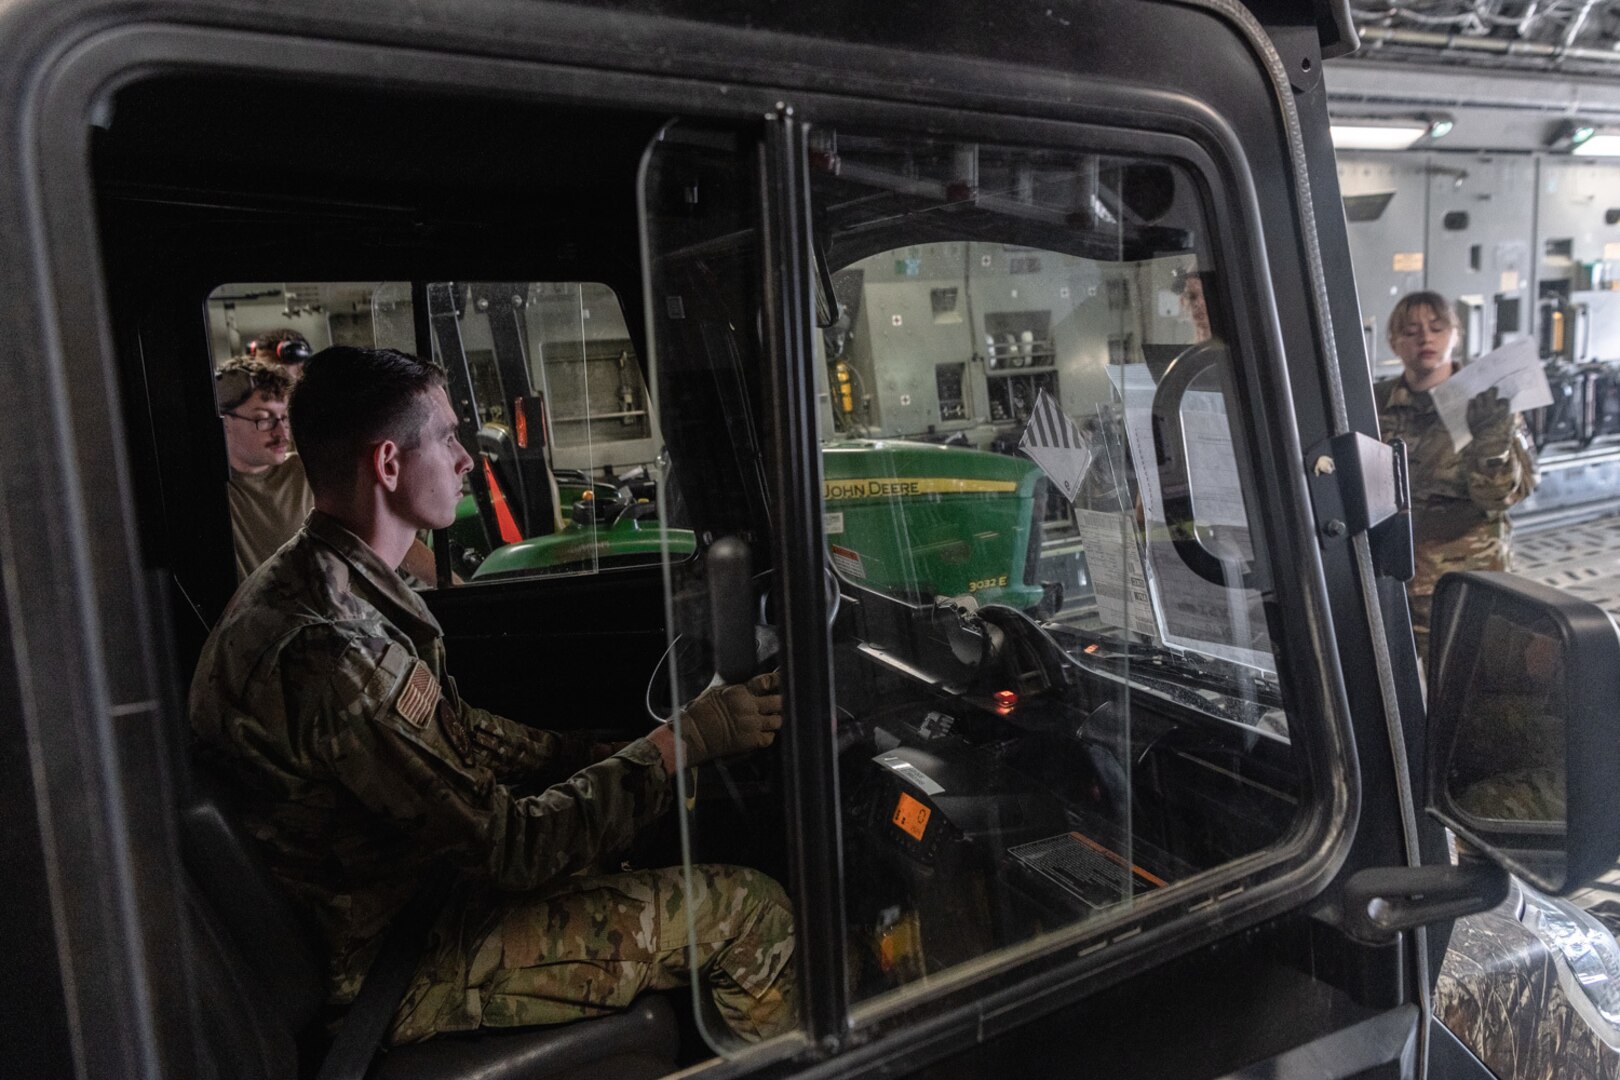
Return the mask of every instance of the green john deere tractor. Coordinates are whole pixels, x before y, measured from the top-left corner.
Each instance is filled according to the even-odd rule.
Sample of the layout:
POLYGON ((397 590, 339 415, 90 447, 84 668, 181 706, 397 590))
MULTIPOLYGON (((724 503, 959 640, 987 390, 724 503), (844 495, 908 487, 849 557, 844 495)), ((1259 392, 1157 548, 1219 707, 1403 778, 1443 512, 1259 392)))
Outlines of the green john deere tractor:
POLYGON ((1041 470, 1030 461, 961 447, 916 442, 860 440, 827 444, 822 450, 825 522, 830 560, 843 578, 889 594, 924 598, 971 595, 979 602, 1031 608, 1043 598, 1043 588, 1033 578, 1040 536, 1034 521, 1041 470))
MULTIPOLYGON (((1042 600, 1043 588, 1033 577, 1040 537, 1034 521, 1041 471, 1027 460, 955 446, 893 440, 860 440, 829 443, 823 450, 825 520, 829 557, 840 576, 856 585, 919 600, 970 595, 980 602, 1030 609, 1042 600)), ((515 574, 575 571, 656 562, 666 549, 677 558, 697 549, 693 532, 660 524, 655 501, 631 497, 614 484, 564 475, 557 483, 561 505, 571 508, 562 530, 498 546, 471 571, 474 580, 515 574)), ((450 538, 469 551, 485 547, 478 508, 472 494, 464 497, 450 538)))

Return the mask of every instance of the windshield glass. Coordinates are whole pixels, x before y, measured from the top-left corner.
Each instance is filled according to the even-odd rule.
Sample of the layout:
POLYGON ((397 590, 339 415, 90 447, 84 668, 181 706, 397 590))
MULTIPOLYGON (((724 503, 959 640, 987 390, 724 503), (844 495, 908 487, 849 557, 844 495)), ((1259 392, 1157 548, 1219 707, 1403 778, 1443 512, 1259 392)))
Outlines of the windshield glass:
MULTIPOLYGON (((694 881, 717 861, 759 866, 797 888, 780 778, 790 772, 837 794, 847 984, 857 1026, 938 1006, 1036 956, 1087 956, 1164 918, 1203 919, 1288 858, 1282 843, 1309 798, 1303 736, 1277 678, 1283 647, 1236 374, 1241 372, 1199 180, 1181 165, 1077 149, 958 143, 817 127, 807 157, 821 486, 822 565, 784 569, 825 579, 833 690, 831 716, 806 715, 795 698, 787 722, 828 726, 837 754, 836 778, 762 753, 681 774, 684 842, 694 881)), ((643 172, 651 362, 659 415, 678 467, 660 497, 696 526, 700 553, 718 537, 739 537, 753 554, 757 672, 779 666, 782 567, 772 566, 782 464, 768 337, 757 156, 737 134, 676 122, 650 148, 643 172)), ((706 557, 666 571, 669 650, 658 677, 663 716, 716 678, 706 557)), ((722 1053, 744 1050, 716 1024, 703 1030, 722 1053)))
POLYGON ((1266 608, 1267 572, 1231 376, 1235 360, 1222 334, 1221 279, 1192 175, 1173 165, 1081 152, 946 143, 842 131, 823 134, 811 161, 814 219, 833 303, 824 303, 823 477, 826 556, 844 599, 835 632, 853 994, 877 1011, 1093 923, 1117 920, 1220 867, 1279 841, 1303 798, 1266 608))

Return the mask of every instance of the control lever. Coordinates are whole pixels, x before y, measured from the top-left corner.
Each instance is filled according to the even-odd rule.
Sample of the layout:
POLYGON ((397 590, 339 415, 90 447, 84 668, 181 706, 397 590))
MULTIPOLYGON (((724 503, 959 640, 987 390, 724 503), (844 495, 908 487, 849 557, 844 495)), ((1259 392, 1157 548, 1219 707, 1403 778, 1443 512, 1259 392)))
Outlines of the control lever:
POLYGON ((727 536, 713 542, 704 558, 710 602, 712 638, 716 671, 721 680, 727 683, 743 682, 754 676, 758 661, 755 632, 755 611, 751 551, 747 542, 736 536, 727 536))

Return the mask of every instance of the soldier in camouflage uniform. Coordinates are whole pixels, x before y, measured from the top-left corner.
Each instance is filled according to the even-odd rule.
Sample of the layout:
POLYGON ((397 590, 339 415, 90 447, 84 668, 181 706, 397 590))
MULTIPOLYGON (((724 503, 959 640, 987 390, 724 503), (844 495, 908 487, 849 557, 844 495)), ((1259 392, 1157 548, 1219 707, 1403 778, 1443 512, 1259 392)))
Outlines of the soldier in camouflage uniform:
POLYGON ((470 459, 456 439, 456 419, 437 369, 399 352, 336 348, 310 359, 293 403, 293 420, 317 505, 303 529, 243 583, 203 650, 191 691, 190 714, 202 758, 233 783, 244 825, 262 847, 274 876, 317 923, 328 948, 332 1002, 352 1002, 390 922, 431 873, 454 872, 456 879, 392 1027, 394 1043, 486 1027, 555 1023, 621 1010, 642 990, 674 987, 698 969, 722 1018, 744 1039, 768 1038, 795 1023, 792 914, 778 883, 752 869, 697 866, 686 884, 681 870, 590 873, 671 804, 677 756, 687 765, 768 745, 781 721, 776 675, 705 692, 683 711, 678 736, 668 725, 617 750, 521 725, 464 702, 448 670, 439 625, 395 572, 417 529, 449 525, 470 459), (519 797, 515 783, 545 790, 519 797))
POLYGON ((1530 495, 1538 480, 1534 453, 1522 419, 1492 390, 1469 402, 1468 420, 1473 439, 1458 452, 1428 392, 1453 374, 1460 327, 1452 306, 1436 292, 1416 292, 1400 299, 1388 323, 1388 339, 1403 363, 1403 374, 1377 383, 1375 393, 1382 439, 1387 442, 1404 441, 1407 447, 1416 556, 1415 574, 1407 587, 1419 657, 1426 660, 1433 589, 1440 576, 1452 570, 1507 570, 1511 563, 1511 527, 1506 510, 1530 495))

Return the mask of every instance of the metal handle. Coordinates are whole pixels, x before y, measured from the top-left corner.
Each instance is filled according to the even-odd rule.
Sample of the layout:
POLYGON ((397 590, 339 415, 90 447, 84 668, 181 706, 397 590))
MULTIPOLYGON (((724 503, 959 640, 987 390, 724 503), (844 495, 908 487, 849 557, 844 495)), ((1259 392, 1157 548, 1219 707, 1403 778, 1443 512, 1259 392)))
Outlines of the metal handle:
POLYGON ((1206 547, 1197 530, 1193 509, 1192 481, 1180 411, 1183 398, 1193 382, 1207 371, 1225 372, 1228 354, 1224 345, 1213 341, 1193 346, 1172 361, 1157 384, 1151 414, 1156 469, 1159 480, 1165 518, 1175 550, 1184 564, 1201 578, 1224 587, 1257 587, 1259 579, 1252 567, 1245 565, 1233 581, 1228 561, 1206 547))

